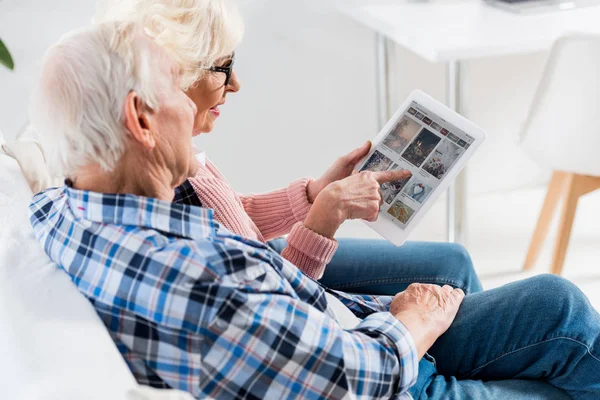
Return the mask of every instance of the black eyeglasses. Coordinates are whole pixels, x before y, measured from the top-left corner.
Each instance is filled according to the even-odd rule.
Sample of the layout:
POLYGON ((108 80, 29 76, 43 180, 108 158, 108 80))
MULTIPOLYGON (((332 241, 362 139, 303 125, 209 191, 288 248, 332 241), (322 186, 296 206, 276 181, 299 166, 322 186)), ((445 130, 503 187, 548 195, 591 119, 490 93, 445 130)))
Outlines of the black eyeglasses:
POLYGON ((230 81, 235 59, 235 52, 233 52, 230 59, 225 65, 221 66, 214 66, 208 69, 209 70, 215 72, 221 72, 226 74, 226 79, 224 85, 226 86, 228 85, 230 81))

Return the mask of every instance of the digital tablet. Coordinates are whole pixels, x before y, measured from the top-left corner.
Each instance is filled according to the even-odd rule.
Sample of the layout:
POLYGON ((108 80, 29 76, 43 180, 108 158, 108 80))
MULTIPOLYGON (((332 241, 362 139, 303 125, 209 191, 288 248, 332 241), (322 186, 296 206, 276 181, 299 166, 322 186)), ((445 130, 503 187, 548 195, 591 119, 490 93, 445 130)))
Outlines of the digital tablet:
POLYGON ((473 123, 433 98, 421 91, 415 90, 409 96, 372 142, 372 146, 368 155, 356 165, 356 169, 361 171, 410 170, 413 175, 409 178, 380 185, 383 203, 376 222, 364 222, 381 235, 397 246, 402 245, 415 227, 439 197, 449 186, 487 136, 485 132, 473 123))

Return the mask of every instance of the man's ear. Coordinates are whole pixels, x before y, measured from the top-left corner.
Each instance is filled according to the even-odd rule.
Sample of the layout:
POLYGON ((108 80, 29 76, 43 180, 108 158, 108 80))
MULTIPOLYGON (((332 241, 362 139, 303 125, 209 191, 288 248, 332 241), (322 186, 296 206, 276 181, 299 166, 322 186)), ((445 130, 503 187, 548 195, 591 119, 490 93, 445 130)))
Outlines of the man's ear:
POLYGON ((134 140, 147 149, 152 150, 156 145, 156 141, 150 127, 150 111, 140 98, 138 94, 132 91, 127 96, 124 107, 125 125, 134 140))

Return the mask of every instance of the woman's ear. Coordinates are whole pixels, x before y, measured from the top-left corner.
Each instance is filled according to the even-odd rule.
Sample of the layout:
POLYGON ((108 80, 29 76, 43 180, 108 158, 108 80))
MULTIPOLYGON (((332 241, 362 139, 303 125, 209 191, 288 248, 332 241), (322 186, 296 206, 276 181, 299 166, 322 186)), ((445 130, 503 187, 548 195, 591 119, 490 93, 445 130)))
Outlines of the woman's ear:
POLYGON ((124 107, 125 125, 134 140, 147 149, 152 150, 156 145, 156 141, 152 132, 150 112, 151 112, 138 95, 138 94, 132 91, 127 96, 124 107))

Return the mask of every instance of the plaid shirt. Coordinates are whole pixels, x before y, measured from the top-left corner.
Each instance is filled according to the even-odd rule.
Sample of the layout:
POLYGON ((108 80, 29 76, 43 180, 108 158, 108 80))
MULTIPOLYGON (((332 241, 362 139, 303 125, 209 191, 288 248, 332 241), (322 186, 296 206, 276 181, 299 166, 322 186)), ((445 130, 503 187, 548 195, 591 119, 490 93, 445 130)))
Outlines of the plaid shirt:
MULTIPOLYGON (((139 383, 159 387, 176 388, 190 392, 197 398, 242 399, 306 399, 411 398, 407 391, 417 379, 418 358, 415 346, 406 328, 388 312, 390 297, 356 296, 330 291, 363 320, 354 330, 345 330, 325 313, 327 306, 324 287, 312 280, 264 244, 237 236, 219 225, 213 218, 212 210, 196 206, 130 195, 103 194, 77 190, 64 186, 36 194, 30 207, 32 225, 38 240, 51 258, 68 273, 77 287, 92 303, 139 383)), ((194 202, 193 196, 184 190, 176 193, 180 201, 194 202)))

